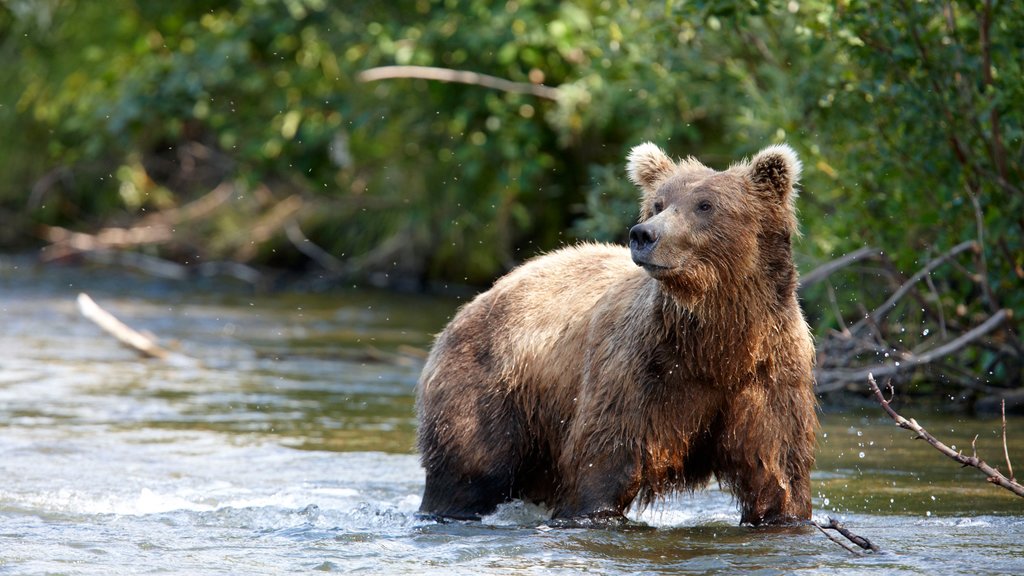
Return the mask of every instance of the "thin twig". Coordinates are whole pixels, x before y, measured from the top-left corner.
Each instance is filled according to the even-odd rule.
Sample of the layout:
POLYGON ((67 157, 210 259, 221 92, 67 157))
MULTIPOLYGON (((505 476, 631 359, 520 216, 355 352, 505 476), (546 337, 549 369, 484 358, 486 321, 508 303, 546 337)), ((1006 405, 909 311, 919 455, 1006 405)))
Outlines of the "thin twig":
POLYGON ((981 207, 978 195, 970 186, 966 186, 965 189, 971 201, 975 217, 977 230, 977 237, 978 248, 976 252, 976 256, 978 269, 977 273, 978 281, 982 289, 985 301, 990 311, 994 311, 998 309, 998 303, 992 291, 990 283, 988 266, 984 248, 985 242, 984 214, 981 207))
POLYGON ((843 319, 841 309, 840 311, 835 291, 835 290, 831 282, 827 282, 826 286, 830 304, 834 315, 841 330, 841 332, 844 336, 848 336, 851 334, 843 319))
POLYGON ((1015 477, 1009 455, 1006 436, 1006 427, 1005 404, 1005 399, 1001 399, 1002 426, 1002 439, 1004 451, 1004 455, 1008 469, 1009 477, 1011 481, 1015 481, 1015 477))
POLYGON ((511 93, 526 94, 557 101, 560 93, 560 89, 539 84, 516 82, 494 76, 468 71, 426 66, 402 66, 398 65, 370 68, 359 73, 357 79, 362 82, 370 82, 388 79, 420 79, 476 85, 511 93))
POLYGON ((935 300, 937 312, 937 319, 939 324, 940 336, 944 341, 948 337, 945 316, 941 298, 930 273, 924 278, 927 285, 935 300))
POLYGON ((882 407, 898 426, 916 433, 916 438, 924 439, 937 450, 965 467, 970 466, 978 469, 986 475, 989 482, 1000 486, 1024 498, 1024 486, 1009 478, 976 456, 966 457, 961 453, 953 450, 929 433, 913 419, 907 419, 896 412, 885 398, 875 381, 873 375, 869 374, 867 378, 871 390, 882 407))

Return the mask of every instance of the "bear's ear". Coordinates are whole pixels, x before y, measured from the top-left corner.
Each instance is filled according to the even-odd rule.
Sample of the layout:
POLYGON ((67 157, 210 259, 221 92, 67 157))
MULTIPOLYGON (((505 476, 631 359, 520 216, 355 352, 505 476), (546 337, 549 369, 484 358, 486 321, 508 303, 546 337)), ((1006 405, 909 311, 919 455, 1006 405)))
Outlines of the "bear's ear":
POLYGON ((655 191, 659 183, 672 174, 676 167, 675 163, 670 159, 662 149, 650 142, 646 142, 632 148, 627 158, 627 172, 631 181, 646 193, 655 191))
POLYGON ((802 169, 802 165, 794 150, 786 144, 777 144, 764 149, 753 158, 750 165, 750 177, 756 186, 773 193, 779 200, 784 200, 791 195, 794 186, 798 183, 802 169))

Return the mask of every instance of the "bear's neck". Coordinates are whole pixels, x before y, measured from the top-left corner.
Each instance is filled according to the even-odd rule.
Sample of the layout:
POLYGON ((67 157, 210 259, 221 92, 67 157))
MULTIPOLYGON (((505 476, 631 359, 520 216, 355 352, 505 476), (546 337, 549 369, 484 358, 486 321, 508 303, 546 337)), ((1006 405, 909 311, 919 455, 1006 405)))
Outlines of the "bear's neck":
POLYGON ((680 353, 691 357, 701 366, 706 358, 709 368, 725 376, 728 381, 742 382, 745 376, 754 373, 770 352, 768 339, 784 330, 796 305, 795 290, 780 290, 778 285, 762 274, 757 274, 748 278, 709 289, 695 297, 691 294, 675 294, 661 285, 663 324, 677 344, 680 353))

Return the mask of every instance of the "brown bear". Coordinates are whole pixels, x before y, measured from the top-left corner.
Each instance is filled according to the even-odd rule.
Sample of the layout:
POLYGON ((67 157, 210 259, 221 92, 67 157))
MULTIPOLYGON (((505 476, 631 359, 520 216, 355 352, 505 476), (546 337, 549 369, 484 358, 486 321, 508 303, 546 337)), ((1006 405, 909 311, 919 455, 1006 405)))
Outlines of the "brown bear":
POLYGON ((707 484, 713 476, 734 494, 741 507, 741 523, 753 525, 795 522, 811 518, 810 471, 814 461, 817 420, 812 371, 814 346, 796 297, 797 277, 790 242, 798 232, 793 203, 802 165, 788 145, 772 145, 746 161, 716 172, 691 157, 676 163, 652 143, 635 146, 628 158, 628 176, 642 190, 641 221, 629 231, 629 247, 587 243, 529 260, 462 308, 436 340, 417 387, 418 443, 427 477, 420 513, 431 516, 473 520, 494 511, 499 503, 518 498, 546 504, 554 518, 572 522, 620 522, 635 498, 642 506, 672 491, 691 491, 707 484))

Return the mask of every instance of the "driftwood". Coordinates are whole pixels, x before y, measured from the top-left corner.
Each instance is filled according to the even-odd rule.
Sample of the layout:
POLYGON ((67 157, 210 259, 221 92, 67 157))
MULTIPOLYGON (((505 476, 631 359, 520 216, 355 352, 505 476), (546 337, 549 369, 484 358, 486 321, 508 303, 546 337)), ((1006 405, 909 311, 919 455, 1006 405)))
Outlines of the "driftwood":
POLYGON ((539 84, 516 82, 494 76, 468 71, 436 67, 420 66, 383 66, 364 70, 358 74, 357 79, 361 82, 371 82, 388 79, 419 79, 475 85, 511 93, 526 94, 551 100, 557 100, 560 94, 560 89, 539 84))
POLYGON ((849 382, 863 379, 873 374, 881 376, 888 376, 936 361, 962 349, 973 342, 1001 325, 1004 321, 1012 316, 1012 311, 1005 309, 995 314, 980 325, 951 341, 936 347, 924 353, 915 355, 909 352, 904 352, 899 355, 900 360, 891 364, 880 364, 853 370, 836 369, 825 372, 820 372, 817 377, 817 388, 819 392, 826 392, 843 388, 849 382))
POLYGON ((848 529, 841 523, 832 517, 828 517, 828 524, 822 524, 813 520, 810 522, 827 537, 831 540, 851 553, 857 555, 863 554, 862 550, 874 553, 880 553, 881 549, 875 544, 868 539, 855 534, 848 529), (859 550, 848 545, 828 532, 828 530, 834 530, 861 549, 859 550))
POLYGON ((179 208, 173 208, 143 217, 130 228, 116 227, 104 228, 93 234, 78 232, 55 226, 44 226, 42 230, 44 239, 52 243, 43 249, 42 256, 44 261, 56 260, 76 253, 133 248, 143 245, 166 243, 174 238, 174 227, 180 224, 208 216, 231 197, 235 190, 233 185, 224 183, 205 195, 179 208))
POLYGON ((77 298, 77 302, 80 313, 86 318, 92 321, 123 344, 143 356, 179 364, 193 364, 194 360, 184 355, 166 349, 160 346, 152 339, 125 324, 97 304, 91 297, 84 293, 80 293, 77 298))
MULTIPOLYGON (((1012 345, 1016 341, 1012 331, 1013 311, 1008 309, 996 309, 985 317, 969 316, 962 305, 952 317, 944 312, 939 289, 930 275, 941 266, 950 264, 964 271, 970 281, 979 284, 987 282, 983 275, 965 271, 956 258, 967 251, 976 255, 981 251, 979 242, 972 240, 958 244, 927 262, 905 281, 886 256, 876 249, 865 247, 824 264, 804 275, 800 289, 825 282, 831 310, 840 329, 826 335, 818 341, 818 359, 815 371, 817 392, 824 393, 845 389, 855 389, 868 375, 900 377, 926 367, 932 375, 963 386, 976 394, 980 389, 970 383, 981 381, 980 374, 992 372, 993 366, 969 368, 949 359, 969 347, 992 347, 990 335, 998 334, 996 341, 1006 341, 1011 344, 1001 344, 996 362, 1009 362, 1009 369, 1022 361, 1022 351, 1012 345), (844 319, 830 277, 865 260, 873 260, 892 282, 893 289, 882 304, 868 310, 860 303, 868 298, 864 293, 856 295, 859 319, 853 323, 844 319), (907 332, 903 316, 910 309, 915 319, 919 308, 920 328, 907 332), (903 311, 893 322, 888 318, 901 306, 903 311), (903 302, 913 297, 915 306, 903 302), (972 326, 966 323, 971 320, 978 322, 972 326)), ((863 289, 878 291, 878 283, 873 283, 863 289)), ((985 389, 985 393, 1000 393, 1000 389, 985 389)))
POLYGON ((80 293, 77 298, 78 309, 84 317, 92 321, 109 334, 128 347, 133 349, 143 356, 161 359, 165 359, 169 356, 170 352, 156 344, 153 340, 126 325, 108 312, 97 305, 93 299, 84 293, 80 293))
POLYGON ((897 413, 890 405, 890 401, 885 398, 871 374, 868 378, 869 387, 876 399, 889 416, 895 421, 897 426, 915 433, 915 439, 923 439, 940 452, 965 467, 974 467, 986 475, 989 482, 1004 488, 1019 496, 1024 497, 1024 487, 1013 478, 1005 436, 1005 413, 1003 421, 1003 438, 1004 452, 1011 477, 1008 477, 978 457, 972 441, 973 456, 966 456, 960 451, 956 451, 940 441, 928 432, 913 419, 908 419, 897 413))
MULTIPOLYGON (((869 317, 861 320, 858 324, 870 322, 877 324, 894 308, 897 303, 915 287, 917 283, 930 274, 934 270, 956 255, 968 249, 978 250, 978 244, 973 241, 966 241, 956 246, 944 254, 930 261, 920 270, 898 288, 884 303, 871 313, 869 317)), ((856 330, 859 325, 855 325, 851 330, 856 330)))
POLYGON ((234 184, 223 183, 205 195, 180 207, 167 209, 141 217, 130 226, 103 228, 94 233, 78 232, 55 226, 42 228, 42 236, 51 243, 41 250, 41 259, 45 262, 72 260, 84 260, 107 265, 121 266, 160 278, 183 280, 196 277, 227 276, 255 285, 264 283, 265 279, 260 271, 243 263, 255 256, 259 247, 287 227, 304 207, 302 198, 297 193, 272 204, 273 195, 265 188, 257 195, 262 213, 236 238, 228 239, 235 247, 232 261, 209 261, 202 252, 203 241, 189 236, 188 231, 199 222, 216 216, 221 208, 238 193, 234 184), (190 263, 181 263, 154 255, 154 253, 170 251, 189 254, 190 263))

